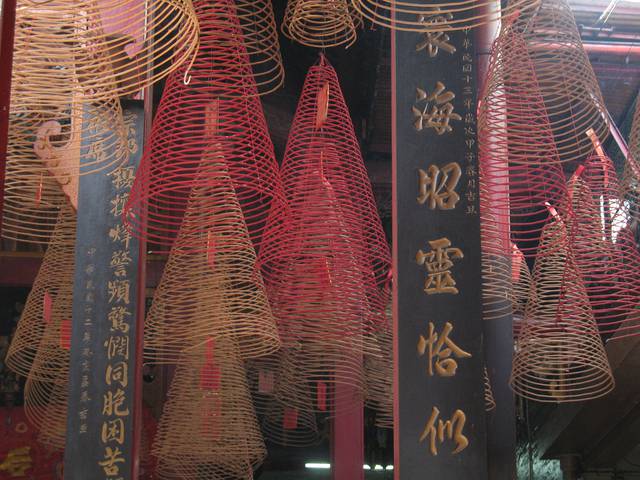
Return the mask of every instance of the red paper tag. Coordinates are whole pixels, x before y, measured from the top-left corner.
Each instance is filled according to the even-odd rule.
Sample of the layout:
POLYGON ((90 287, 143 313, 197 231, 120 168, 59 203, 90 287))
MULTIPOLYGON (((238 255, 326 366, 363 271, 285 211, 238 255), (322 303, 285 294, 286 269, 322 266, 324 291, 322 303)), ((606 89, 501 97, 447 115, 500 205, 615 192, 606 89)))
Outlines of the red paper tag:
POLYGON ((46 290, 44 294, 43 305, 43 319, 46 324, 50 324, 51 320, 52 306, 53 301, 51 295, 46 290))
POLYGON ((317 382, 317 406, 320 411, 326 411, 327 406, 326 404, 327 388, 326 383, 322 382, 317 382))
POLYGON ((524 259, 524 255, 518 248, 515 244, 512 243, 512 250, 513 248, 512 257, 512 282, 516 282, 519 280, 521 272, 521 266, 524 259))
POLYGON ((219 126, 219 100, 214 100, 205 106, 205 133, 208 138, 214 137, 218 134, 219 126))
POLYGON ((321 128, 327 120, 329 104, 330 89, 328 81, 326 82, 319 91, 317 96, 316 113, 315 125, 316 129, 321 128))
POLYGON ((272 393, 274 389, 274 375, 273 371, 267 370, 259 370, 259 382, 258 389, 259 393, 272 393))
POLYGON ((70 350, 71 342, 71 320, 62 320, 60 327, 60 347, 67 350, 70 350))
POLYGON ((284 430, 293 430, 297 428, 298 413, 297 409, 293 408, 286 407, 284 411, 283 426, 284 430))
POLYGON ((220 389, 221 373, 219 366, 215 364, 214 352, 215 350, 215 341, 212 339, 205 344, 205 360, 200 373, 200 385, 202 389, 215 391, 220 389))

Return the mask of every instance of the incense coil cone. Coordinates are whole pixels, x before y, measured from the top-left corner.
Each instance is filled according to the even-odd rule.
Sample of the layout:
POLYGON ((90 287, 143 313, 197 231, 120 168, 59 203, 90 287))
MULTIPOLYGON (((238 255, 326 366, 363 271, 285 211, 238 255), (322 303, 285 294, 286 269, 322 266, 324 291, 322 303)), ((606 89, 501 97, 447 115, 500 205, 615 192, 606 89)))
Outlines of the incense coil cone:
POLYGON ((503 19, 519 12, 534 10, 539 4, 541 0, 514 0, 502 9, 495 9, 495 2, 486 0, 457 0, 442 2, 407 1, 385 0, 352 0, 355 8, 367 19, 373 23, 394 30, 433 33, 468 29, 477 27, 503 19))
POLYGON ((254 245, 259 248, 262 233, 271 204, 283 202, 277 163, 253 76, 249 64, 233 2, 226 0, 212 5, 201 0, 195 4, 202 27, 202 40, 195 62, 189 73, 191 80, 187 86, 182 80, 182 70, 169 77, 153 126, 152 132, 124 213, 124 221, 133 234, 161 247, 171 247, 182 222, 191 190, 207 185, 208 179, 198 175, 201 158, 213 148, 223 151, 233 185, 254 245))
POLYGON ((541 242, 540 251, 535 264, 533 277, 536 294, 527 306, 521 331, 517 339, 510 384, 516 393, 526 398, 542 402, 571 402, 587 400, 604 396, 614 388, 614 380, 589 302, 588 297, 572 252, 567 227, 561 217, 557 216, 546 226, 541 242))
POLYGON ((192 190, 185 217, 176 242, 171 251, 145 323, 145 357, 154 362, 172 364, 178 361, 185 351, 196 349, 211 338, 232 337, 237 341, 240 353, 245 358, 267 355, 278 349, 280 345, 276 324, 271 312, 261 275, 256 266, 256 255, 248 235, 246 226, 222 156, 214 149, 203 157, 198 178, 205 178, 206 182, 192 190))
POLYGON ((196 480, 203 478, 225 480, 229 478, 251 478, 253 469, 261 464, 266 455, 266 451, 253 408, 242 363, 235 342, 228 340, 213 339, 182 357, 178 364, 159 423, 152 451, 158 459, 158 478, 196 480))
POLYGON ((632 221, 636 222, 640 222, 640 105, 639 96, 636 100, 636 105, 629 137, 629 153, 625 160, 622 179, 621 180, 624 198, 628 200, 630 204, 630 216, 632 221))
POLYGON ((366 356, 364 362, 366 385, 366 402, 367 406, 375 411, 375 424, 380 428, 384 428, 393 429, 394 422, 393 416, 393 332, 391 323, 391 308, 387 308, 387 314, 389 322, 388 328, 380 332, 377 336, 378 343, 382 354, 380 357, 372 356, 366 356))
POLYGON ((354 19, 348 0, 289 0, 285 12, 282 28, 283 34, 290 39, 309 47, 326 48, 344 45, 349 48, 357 39, 357 17, 354 19))
POLYGON ((49 324, 71 319, 71 311, 72 287, 74 279, 76 224, 76 214, 68 203, 59 213, 57 222, 40 268, 28 297, 5 360, 10 369, 25 377, 29 376, 35 359, 42 344, 46 329, 49 324))
POLYGON ((39 380, 29 377, 25 385, 24 396, 24 402, 25 414, 38 430, 38 441, 43 444, 55 450, 64 450, 66 441, 67 413, 69 378, 68 368, 60 371, 58 376, 50 381, 39 380))

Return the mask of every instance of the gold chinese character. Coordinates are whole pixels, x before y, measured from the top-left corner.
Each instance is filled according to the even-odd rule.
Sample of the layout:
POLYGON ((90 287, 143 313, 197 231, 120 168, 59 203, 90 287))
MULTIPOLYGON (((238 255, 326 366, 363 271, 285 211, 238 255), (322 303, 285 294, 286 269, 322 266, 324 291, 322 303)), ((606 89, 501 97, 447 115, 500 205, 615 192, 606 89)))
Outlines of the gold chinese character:
POLYGON ((119 418, 118 419, 110 420, 103 422, 101 432, 101 439, 103 443, 107 443, 111 441, 114 441, 121 445, 124 443, 125 435, 125 427, 123 419, 119 418))
POLYGON ((421 131, 426 128, 433 128, 439 136, 452 130, 450 123, 451 120, 462 120, 461 116, 453 112, 455 107, 450 102, 455 98, 455 94, 450 91, 445 91, 446 87, 443 83, 438 81, 434 90, 430 95, 424 89, 416 88, 416 102, 412 108, 414 119, 414 127, 417 131, 421 131), (418 106, 422 104, 425 104, 421 110, 418 106))
POLYGON ((466 416, 464 412, 458 409, 454 413, 451 420, 443 421, 438 419, 440 412, 434 405, 431 416, 424 429, 420 437, 419 442, 421 443, 429 437, 429 448, 432 455, 438 455, 436 440, 442 444, 446 438, 455 442, 456 447, 452 453, 455 454, 459 453, 469 445, 469 439, 462 433, 466 422, 466 416))
POLYGON ((127 201, 128 197, 128 193, 124 193, 122 194, 118 194, 110 200, 111 208, 110 212, 113 217, 119 217, 122 215, 124 207, 127 201))
POLYGON ((455 287, 456 283, 451 274, 450 270, 453 265, 452 259, 462 259, 464 256, 462 251, 458 248, 450 248, 451 243, 447 237, 428 242, 432 250, 426 253, 420 249, 416 255, 416 260, 419 265, 425 265, 428 273, 424 290, 427 294, 448 293, 457 294, 459 290, 455 287))
POLYGON ((136 118, 136 114, 132 112, 126 112, 124 115, 124 124, 126 132, 126 137, 128 138, 128 142, 129 150, 130 154, 135 154, 138 150, 138 145, 136 141, 136 133, 135 128, 136 118))
POLYGON ((472 45, 472 44, 471 40, 467 37, 465 37, 465 38, 463 41, 463 46, 465 50, 468 50, 472 45))
POLYGON ((127 333, 131 327, 127 322, 131 314, 127 308, 121 305, 111 307, 111 309, 108 314, 108 319, 111 324, 110 331, 119 331, 123 333, 127 333))
POLYGON ((432 15, 426 16, 422 14, 419 18, 419 22, 430 30, 432 30, 423 33, 424 39, 416 45, 416 51, 426 50, 430 58, 436 57, 441 49, 448 53, 452 54, 456 52, 456 48, 449 43, 450 37, 443 31, 432 31, 433 27, 439 24, 446 25, 447 21, 452 20, 453 16, 450 12, 445 15, 432 15))
POLYGON ((110 336, 108 340, 104 342, 104 346, 107 350, 107 358, 110 360, 118 356, 128 361, 129 355, 129 338, 126 336, 110 336))
POLYGON ((127 189, 131 188, 134 182, 135 178, 135 170, 132 166, 130 167, 123 167, 119 168, 110 174, 113 187, 117 190, 127 189))
POLYGON ((119 250, 112 253, 112 257, 110 263, 110 267, 114 269, 114 275, 117 277, 125 277, 127 273, 126 268, 128 266, 131 264, 132 260, 127 251, 125 250, 119 250))
POLYGON ((106 446, 104 455, 102 461, 98 462, 98 465, 102 467, 106 475, 110 476, 119 475, 119 468, 118 463, 124 463, 125 460, 122 453, 118 447, 112 448, 106 446))
POLYGON ((110 229, 109 234, 110 239, 114 242, 118 241, 122 243, 127 250, 131 239, 131 233, 121 224, 117 224, 117 225, 110 229))
POLYGON ((435 365, 435 372, 442 377, 450 377, 455 375, 458 365, 457 361, 452 356, 459 358, 468 358, 472 355, 463 350, 450 339, 449 335, 453 329, 452 323, 447 322, 439 336, 435 331, 434 324, 429 321, 429 330, 428 339, 421 334, 417 346, 419 356, 428 355, 428 372, 429 376, 434 376, 434 363, 435 365))
POLYGON ((419 195, 417 198, 418 204, 423 204, 428 201, 429 208, 433 210, 437 207, 443 210, 449 210, 455 208, 456 204, 460 198, 455 189, 461 177, 461 169, 458 163, 452 162, 441 168, 435 165, 430 165, 427 171, 419 169, 419 195))
POLYGON ((114 280, 108 282, 109 303, 116 302, 120 303, 121 302, 128 304, 130 303, 130 280, 114 280))
POLYGON ((24 446, 10 450, 0 464, 0 472, 7 472, 8 477, 14 478, 20 477, 25 479, 26 471, 32 469, 32 459, 30 450, 31 446, 24 446))
POLYGON ((103 395, 103 410, 101 414, 111 416, 124 417, 129 415, 129 408, 123 408, 124 402, 126 401, 126 397, 125 393, 122 389, 118 389, 114 392, 110 391, 103 395))
POLYGON ((83 150, 84 157, 93 161, 93 162, 100 163, 104 162, 106 158, 106 153, 103 144, 100 142, 92 142, 88 147, 84 147, 83 150))
POLYGON ((110 386, 115 382, 119 383, 122 388, 126 387, 128 383, 128 367, 127 363, 123 362, 119 362, 114 364, 108 364, 106 368, 105 376, 105 380, 106 384, 110 386))

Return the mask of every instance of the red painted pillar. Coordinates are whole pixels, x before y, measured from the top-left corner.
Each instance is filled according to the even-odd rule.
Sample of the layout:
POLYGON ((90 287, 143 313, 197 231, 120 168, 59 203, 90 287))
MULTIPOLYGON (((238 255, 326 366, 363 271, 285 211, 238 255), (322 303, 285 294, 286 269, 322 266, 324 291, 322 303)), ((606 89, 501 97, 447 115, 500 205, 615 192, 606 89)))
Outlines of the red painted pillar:
POLYGON ((8 123, 9 119, 12 66, 15 23, 16 4, 16 0, 2 0, 2 8, 0 28, 0 118, 0 218, 2 218, 6 159, 8 142, 8 123))
MULTIPOLYGON (((344 412, 340 412, 334 417, 332 425, 332 462, 333 480, 364 480, 364 435, 363 402, 359 401, 357 407, 344 412)), ((336 383, 336 396, 344 398, 351 393, 356 397, 359 393, 355 387, 336 383)))

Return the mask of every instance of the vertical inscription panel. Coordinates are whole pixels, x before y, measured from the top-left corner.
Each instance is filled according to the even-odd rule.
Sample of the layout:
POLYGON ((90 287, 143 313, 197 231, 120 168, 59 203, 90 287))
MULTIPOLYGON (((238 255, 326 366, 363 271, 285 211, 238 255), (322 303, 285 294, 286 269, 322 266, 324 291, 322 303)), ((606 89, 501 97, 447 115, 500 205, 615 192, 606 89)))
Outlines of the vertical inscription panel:
MULTIPOLYGON (((78 215, 72 326, 70 376, 64 475, 66 480, 130 480, 132 470, 133 416, 135 373, 136 318, 138 242, 127 233, 121 221, 122 209, 129 193, 142 152, 143 110, 141 102, 127 101, 122 104, 130 156, 129 162, 109 174, 99 173, 80 177, 78 197, 78 215)), ((88 151, 92 146, 83 144, 88 151)))
MULTIPOLYGON (((436 33, 395 32, 395 91, 395 150, 397 236, 395 240, 397 309, 396 331, 397 407, 396 416, 397 438, 396 479, 411 480, 426 478, 459 480, 463 478, 486 479, 486 431, 483 392, 483 359, 481 305, 480 221, 479 217, 476 98, 476 60, 473 32, 443 32, 436 33)), ((435 17, 421 19, 432 24, 447 19, 435 17)))

